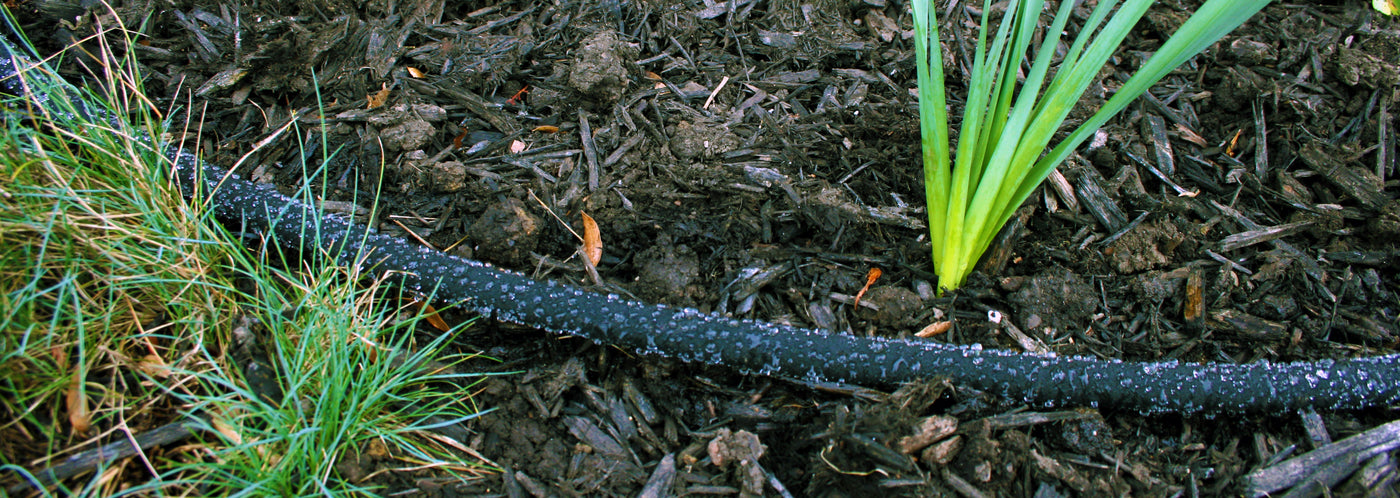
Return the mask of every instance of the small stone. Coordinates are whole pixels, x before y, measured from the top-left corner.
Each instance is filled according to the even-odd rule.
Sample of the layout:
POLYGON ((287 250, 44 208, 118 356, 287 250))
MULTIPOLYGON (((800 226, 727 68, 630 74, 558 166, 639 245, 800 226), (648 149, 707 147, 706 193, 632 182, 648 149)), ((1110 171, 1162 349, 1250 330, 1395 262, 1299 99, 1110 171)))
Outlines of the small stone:
POLYGON ((480 258, 513 265, 528 262, 532 251, 537 247, 543 224, 541 219, 527 210, 523 202, 517 199, 511 198, 491 206, 470 228, 468 234, 476 244, 475 254, 480 258))
POLYGON ((872 311, 867 308, 861 307, 858 311, 880 326, 897 329, 911 325, 912 320, 923 307, 923 303, 919 296, 912 291, 902 287, 890 286, 872 287, 862 299, 880 307, 878 311, 872 311))
POLYGON ((766 452, 766 446, 761 443, 758 436, 745 430, 732 432, 727 428, 721 428, 716 432, 716 436, 707 444, 707 450, 712 463, 718 467, 724 468, 731 464, 749 461, 756 461, 766 452))
POLYGON ((635 55, 636 47, 621 42, 613 32, 605 31, 595 34, 584 40, 568 76, 568 85, 572 88, 604 105, 610 105, 621 98, 629 82, 626 66, 635 55))
POLYGON ((455 192, 465 187, 465 178, 468 170, 465 165, 457 161, 445 161, 433 165, 427 172, 426 180, 429 186, 436 192, 455 192))
POLYGON ((704 157, 710 157, 737 149, 741 139, 721 124, 693 123, 686 121, 680 121, 671 132, 670 150, 677 158, 686 160, 704 157))
POLYGON ((416 119, 383 129, 380 134, 387 149, 393 151, 409 151, 419 149, 429 142, 436 130, 431 124, 423 120, 416 119))

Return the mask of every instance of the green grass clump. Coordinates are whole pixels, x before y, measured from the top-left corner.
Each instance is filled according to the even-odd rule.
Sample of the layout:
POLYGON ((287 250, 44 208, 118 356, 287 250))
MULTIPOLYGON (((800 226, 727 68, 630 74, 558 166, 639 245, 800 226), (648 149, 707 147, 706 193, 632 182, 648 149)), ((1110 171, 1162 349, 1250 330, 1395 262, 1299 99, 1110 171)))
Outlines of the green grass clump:
POLYGON ((208 420, 208 431, 180 446, 156 450, 53 485, 50 490, 81 496, 133 493, 278 496, 364 494, 375 479, 355 483, 337 470, 337 463, 366 451, 397 468, 431 468, 436 476, 475 479, 488 469, 453 446, 457 443, 428 429, 469 419, 483 412, 470 398, 475 380, 431 359, 442 354, 455 330, 425 344, 415 344, 413 330, 421 315, 405 309, 397 295, 350 269, 320 263, 271 265, 245 250, 236 237, 224 231, 199 202, 185 203, 166 172, 172 165, 147 137, 163 137, 161 121, 142 92, 136 62, 100 53, 105 74, 98 90, 80 91, 65 86, 42 66, 24 72, 26 83, 42 93, 78 96, 115 119, 79 117, 63 112, 64 99, 54 99, 42 110, 23 98, 0 101, 7 116, 0 142, 0 441, 0 486, 11 486, 68 457, 187 416, 208 420), (263 360, 281 397, 250 389, 239 351, 263 360))

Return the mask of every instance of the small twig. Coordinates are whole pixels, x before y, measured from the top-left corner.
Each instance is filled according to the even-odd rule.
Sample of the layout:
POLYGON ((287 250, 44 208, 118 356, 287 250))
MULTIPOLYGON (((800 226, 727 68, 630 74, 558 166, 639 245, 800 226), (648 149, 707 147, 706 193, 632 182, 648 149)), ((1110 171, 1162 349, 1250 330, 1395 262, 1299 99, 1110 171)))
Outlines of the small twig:
POLYGON ((729 80, 729 78, 726 74, 722 79, 718 86, 710 94, 702 106, 702 109, 708 109, 712 103, 717 94, 723 89, 729 80))
POLYGON ((82 452, 64 459, 62 463, 43 469, 37 470, 27 477, 29 481, 13 485, 6 490, 8 494, 13 495, 36 489, 41 489, 45 486, 107 465, 118 460, 138 455, 149 449, 182 441, 207 429, 207 421, 193 417, 186 417, 134 437, 130 436, 98 448, 82 452))
POLYGON ((437 249, 434 245, 422 238, 412 230, 396 219, 390 218, 389 220, 401 228, 406 233, 419 243, 426 247, 437 249))
POLYGON ((255 143, 252 149, 238 159, 229 171, 237 171, 240 165, 254 154, 274 141, 279 137, 298 120, 298 113, 294 110, 286 123, 281 127, 265 138, 255 143))
POLYGON ((533 190, 529 190, 528 193, 531 198, 541 205, 541 207, 553 217, 572 234, 582 245, 583 241, 583 237, 573 230, 571 226, 563 220, 545 203, 541 199, 537 197, 533 190))
POLYGON ((594 285, 602 286, 602 280, 595 266, 590 259, 584 252, 583 248, 581 247, 575 254, 578 254, 585 270, 594 284, 594 285))
POLYGON ((599 166, 597 158, 598 155, 591 127, 586 113, 580 112, 579 117, 579 123, 582 145, 586 161, 588 165, 588 181, 589 191, 594 191, 598 189, 599 181, 599 166))

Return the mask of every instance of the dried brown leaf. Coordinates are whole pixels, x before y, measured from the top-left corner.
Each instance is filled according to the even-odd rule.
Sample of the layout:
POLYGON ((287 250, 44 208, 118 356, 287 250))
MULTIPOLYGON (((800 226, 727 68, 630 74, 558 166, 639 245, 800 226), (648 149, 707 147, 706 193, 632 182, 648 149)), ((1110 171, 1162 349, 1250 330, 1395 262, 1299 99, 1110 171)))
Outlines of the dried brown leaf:
POLYGON ((74 372, 69 386, 66 392, 66 407, 68 411, 68 417, 73 433, 78 434, 86 433, 91 425, 91 415, 89 410, 87 396, 82 387, 83 377, 81 372, 74 372))
POLYGON ((367 95, 368 104, 366 108, 371 109, 383 106, 387 101, 390 95, 390 90, 387 83, 383 83, 380 91, 373 94, 367 95))
POLYGON ((952 325, 952 321, 945 320, 941 321, 935 322, 925 327, 915 334, 917 337, 924 338, 928 338, 945 333, 951 329, 952 325))
POLYGON ((858 307, 861 299, 869 289, 879 278, 882 274, 882 271, 878 268, 871 268, 868 272, 867 277, 867 281, 861 290, 857 294, 854 299, 853 307, 858 307))
POLYGON ((424 318, 428 323, 432 327, 443 332, 448 332, 451 328, 439 315, 435 308, 429 303, 417 300, 413 300, 411 304, 424 318))
POLYGON ((581 213, 583 224, 583 252, 593 266, 597 266, 601 260, 603 248, 601 237, 600 230, 595 220, 585 213, 581 213))
POLYGON ((138 370, 152 377, 162 379, 168 378, 172 373, 170 368, 158 354, 147 354, 138 361, 136 366, 138 370))

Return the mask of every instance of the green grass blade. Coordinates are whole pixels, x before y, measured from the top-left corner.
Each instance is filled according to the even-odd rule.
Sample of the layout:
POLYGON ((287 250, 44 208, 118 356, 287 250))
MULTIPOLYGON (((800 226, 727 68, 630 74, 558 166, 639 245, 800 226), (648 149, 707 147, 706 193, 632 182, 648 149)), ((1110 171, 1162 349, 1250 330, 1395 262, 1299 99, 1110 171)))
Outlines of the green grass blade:
POLYGON ((1081 32, 1075 44, 1087 41, 1088 47, 1079 58, 1062 65, 1055 79, 1034 107, 1034 112, 1026 116, 1027 127, 995 161, 1000 166, 987 174, 1001 181, 979 193, 982 197, 978 206, 984 214, 970 231, 976 240, 965 246, 965 250, 979 255, 984 252, 999 230, 1024 200, 1016 201, 1015 196, 1023 186, 1029 185, 1032 189, 1045 178, 1034 174, 1035 160, 1048 145, 1053 136, 1099 71, 1150 5, 1151 0, 1131 0, 1120 7, 1098 34, 1081 32))
MULTIPOLYGON (((1137 72, 1097 112, 1041 159, 1031 171, 1030 177, 1044 179, 1050 171, 1063 162, 1074 149, 1110 119, 1177 67, 1217 41, 1249 19, 1268 4, 1270 0, 1209 0, 1189 18, 1137 72)), ((1036 185, 1023 185, 1016 193, 1017 203, 1029 198, 1036 185)))
MULTIPOLYGON (((951 168, 946 97, 945 93, 941 46, 939 42, 937 23, 929 0, 916 0, 913 4, 916 56, 916 74, 918 85, 922 160, 924 166, 925 186, 930 232, 933 237, 941 237, 946 231, 947 209, 949 204, 951 168)), ((936 267, 941 265, 941 252, 935 250, 932 255, 936 267)))
POLYGON ((1178 65, 1211 45, 1266 6, 1267 0, 1208 0, 1095 115, 1047 154, 1043 152, 1076 103, 1152 3, 1148 0, 1102 1, 1095 6, 1049 82, 1045 84, 1054 52, 1076 3, 1062 2, 1019 89, 1016 76, 1035 33, 1044 0, 1012 0, 1006 15, 989 42, 991 0, 984 0, 982 19, 956 154, 949 158, 945 94, 938 84, 943 81, 942 67, 930 67, 927 46, 937 46, 937 33, 930 0, 915 0, 914 6, 919 64, 921 131, 933 258, 942 289, 959 287, 1004 223, 1046 177, 1082 141, 1178 65))

